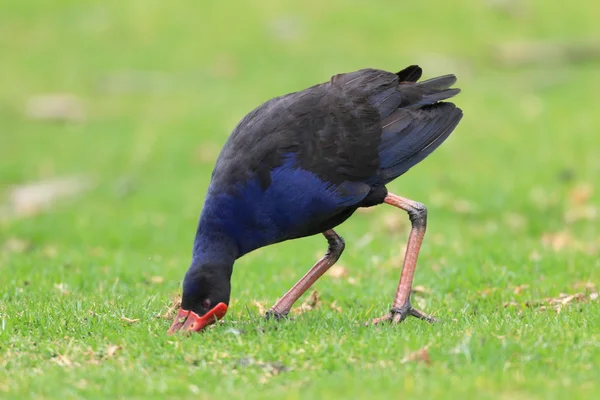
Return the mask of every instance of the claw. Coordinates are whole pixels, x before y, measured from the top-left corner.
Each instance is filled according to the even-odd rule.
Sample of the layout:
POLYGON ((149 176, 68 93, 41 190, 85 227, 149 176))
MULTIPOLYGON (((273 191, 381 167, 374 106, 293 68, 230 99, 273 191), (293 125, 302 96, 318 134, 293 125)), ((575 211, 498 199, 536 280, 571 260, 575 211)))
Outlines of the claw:
POLYGON ((272 310, 268 310, 265 314, 265 318, 268 320, 280 321, 281 320, 287 319, 289 318, 287 313, 280 313, 276 311, 272 310))
POLYGON ((399 308, 392 308, 389 314, 383 316, 375 319, 371 321, 371 323, 366 322, 366 325, 377 325, 385 322, 389 322, 397 324, 405 320, 408 316, 412 316, 431 323, 440 322, 436 318, 432 317, 417 309, 412 307, 409 301, 403 306, 399 308))

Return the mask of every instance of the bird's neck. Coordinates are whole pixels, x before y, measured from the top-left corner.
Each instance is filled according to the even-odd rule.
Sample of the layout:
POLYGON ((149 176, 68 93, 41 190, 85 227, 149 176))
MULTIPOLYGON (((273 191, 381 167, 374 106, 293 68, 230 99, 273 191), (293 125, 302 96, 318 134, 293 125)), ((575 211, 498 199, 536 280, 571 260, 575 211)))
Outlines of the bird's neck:
POLYGON ((203 215, 200 219, 194 241, 192 256, 191 270, 208 269, 220 269, 220 272, 226 272, 230 277, 234 262, 239 256, 239 250, 236 241, 219 226, 215 222, 203 215))
POLYGON ((192 264, 198 265, 225 264, 231 264, 232 266, 238 255, 237 245, 234 240, 233 240, 226 235, 215 232, 200 232, 199 229, 194 240, 192 259, 192 264))

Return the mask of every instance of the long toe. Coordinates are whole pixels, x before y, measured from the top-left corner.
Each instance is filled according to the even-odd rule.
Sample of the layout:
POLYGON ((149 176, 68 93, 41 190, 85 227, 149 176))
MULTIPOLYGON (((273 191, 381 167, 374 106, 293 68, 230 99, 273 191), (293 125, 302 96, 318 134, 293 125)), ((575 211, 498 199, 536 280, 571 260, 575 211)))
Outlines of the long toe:
POLYGON ((365 323, 365 325, 376 325, 384 323, 391 322, 392 318, 392 314, 387 314, 383 316, 372 320, 372 321, 365 323))
POLYGON ((439 321, 439 320, 415 308, 411 307, 410 311, 410 315, 417 318, 424 320, 430 323, 440 322, 439 321))

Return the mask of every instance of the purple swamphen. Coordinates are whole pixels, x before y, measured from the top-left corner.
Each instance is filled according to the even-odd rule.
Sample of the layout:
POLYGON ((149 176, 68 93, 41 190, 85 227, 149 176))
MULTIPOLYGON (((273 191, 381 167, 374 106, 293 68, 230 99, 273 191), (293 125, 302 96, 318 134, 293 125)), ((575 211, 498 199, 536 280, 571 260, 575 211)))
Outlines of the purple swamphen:
POLYGON ((461 90, 451 87, 457 80, 453 74, 418 82, 423 70, 417 66, 410 66, 397 73, 368 69, 333 76, 328 82, 267 101, 243 118, 229 137, 216 162, 195 237, 191 265, 184 278, 181 308, 169 331, 197 331, 225 316, 230 297, 230 281, 235 260, 258 248, 288 240, 322 233, 328 241, 328 251, 267 313, 267 317, 281 318, 287 314, 296 300, 337 261, 345 247, 344 241, 333 229, 347 219, 360 207, 369 207, 385 203, 406 211, 412 224, 399 285, 390 313, 372 322, 390 321, 397 323, 411 315, 431 322, 435 319, 411 306, 410 295, 418 254, 426 230, 427 211, 423 204, 389 193, 385 185, 403 174, 430 154, 447 138, 461 120, 462 111, 453 104, 442 101, 456 95, 461 90))

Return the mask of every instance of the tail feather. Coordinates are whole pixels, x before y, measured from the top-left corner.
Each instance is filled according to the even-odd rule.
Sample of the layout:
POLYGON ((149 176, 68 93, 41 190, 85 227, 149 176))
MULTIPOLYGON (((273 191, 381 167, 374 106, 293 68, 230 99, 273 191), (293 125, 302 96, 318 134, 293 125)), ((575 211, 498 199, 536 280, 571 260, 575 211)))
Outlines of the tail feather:
POLYGON ((426 105, 431 104, 451 98, 460 93, 460 89, 455 88, 449 89, 428 94, 424 94, 422 104, 426 105))
POLYGON ((381 135, 378 147, 380 172, 376 178, 378 183, 387 183, 404 173, 428 156, 447 138, 457 125, 462 117, 462 111, 453 104, 443 101, 460 93, 460 89, 450 87, 458 81, 454 75, 446 75, 418 82, 422 72, 420 66, 412 65, 395 74, 379 70, 367 69, 348 74, 338 75, 333 78, 331 84, 338 87, 350 96, 359 93, 378 111, 381 121, 381 135))
POLYGON ((416 85, 427 91, 440 91, 448 89, 455 84, 457 80, 456 76, 452 74, 442 76, 416 83, 416 85))
MULTIPOLYGON (((439 102, 450 98, 460 93, 460 89, 450 87, 458 81, 454 75, 446 75, 419 82, 415 82, 420 78, 422 71, 420 67, 416 66, 410 66, 397 73, 397 79, 393 81, 389 81, 389 76, 385 75, 385 80, 381 77, 378 78, 379 86, 374 85, 378 89, 369 96, 369 102, 378 109, 378 110, 383 121, 385 119, 398 109, 414 109, 439 102)), ((363 88, 365 83, 361 82, 363 88)))
POLYGON ((386 184, 395 179, 399 176, 407 172, 411 168, 423 160, 442 144, 449 136, 459 123, 462 117, 462 111, 459 109, 455 109, 455 111, 447 121, 443 125, 442 129, 437 131, 436 134, 431 136, 424 146, 400 163, 383 171, 383 179, 386 184))
POLYGON ((422 69, 416 65, 412 65, 395 74, 399 77, 398 78, 399 82, 417 82, 420 78, 422 74, 422 69))
POLYGON ((462 111, 451 103, 438 103, 417 109, 399 109, 385 120, 391 120, 388 126, 384 127, 379 148, 381 174, 385 184, 403 174, 424 159, 443 143, 457 125, 462 117, 462 111))
MULTIPOLYGON (((432 104, 436 102, 445 100, 454 96, 460 93, 460 89, 450 87, 455 84, 457 80, 456 76, 451 74, 434 78, 424 81, 416 83, 415 86, 422 90, 423 99, 426 103, 425 104, 432 104)), ((422 100, 421 104, 423 104, 422 100)))

